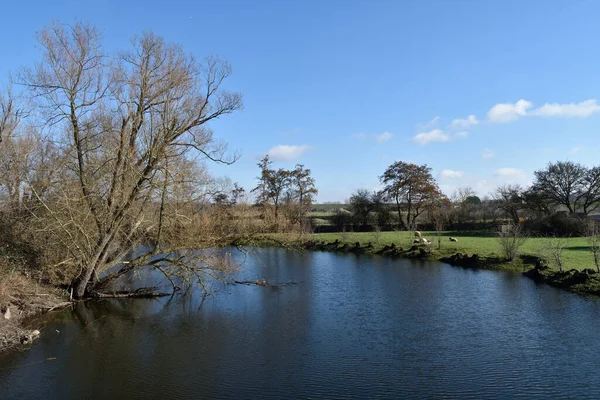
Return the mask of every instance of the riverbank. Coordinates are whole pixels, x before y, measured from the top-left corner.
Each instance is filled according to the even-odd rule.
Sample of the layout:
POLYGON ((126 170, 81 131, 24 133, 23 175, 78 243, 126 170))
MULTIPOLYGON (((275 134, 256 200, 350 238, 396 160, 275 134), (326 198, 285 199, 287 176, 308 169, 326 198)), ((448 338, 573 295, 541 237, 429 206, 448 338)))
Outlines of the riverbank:
MULTIPOLYGON (((520 257, 508 263, 501 256, 496 238, 492 235, 479 232, 446 232, 440 233, 422 232, 432 244, 422 245, 413 243, 415 239, 413 232, 366 232, 362 233, 285 234, 267 235, 244 244, 261 247, 277 247, 281 248, 382 255, 388 257, 423 259, 442 262, 461 268, 517 271, 539 283, 543 283, 559 288, 582 294, 600 295, 600 275, 593 268, 593 255, 587 250, 585 238, 574 238, 566 239, 563 255, 564 266, 563 271, 558 271, 549 266, 535 253, 544 247, 547 242, 542 238, 529 239, 524 245, 520 257)), ((32 317, 69 303, 63 291, 54 287, 42 285, 23 273, 11 272, 7 269, 0 274, 0 351, 30 342, 36 327, 29 323, 32 317)))
POLYGON ((529 238, 521 250, 521 254, 514 261, 507 261, 500 255, 499 246, 494 235, 477 232, 446 232, 440 233, 422 232, 432 242, 429 246, 414 244, 413 232, 361 232, 359 233, 328 233, 301 235, 279 234, 266 236, 259 240, 253 241, 252 245, 263 247, 275 246, 311 250, 383 255, 390 257, 421 259, 443 262, 461 268, 497 270, 507 270, 519 272, 535 281, 580 294, 600 295, 600 274, 594 269, 593 256, 587 249, 585 238, 566 238, 562 255, 563 271, 557 270, 548 265, 541 256, 550 239, 542 238, 529 238), (450 237, 456 240, 450 242, 450 237))
POLYGON ((70 304, 59 289, 49 286, 39 284, 32 279, 20 273, 5 273, 1 275, 0 284, 0 352, 31 344, 40 334, 39 327, 33 325, 29 322, 32 318, 54 309, 70 304))

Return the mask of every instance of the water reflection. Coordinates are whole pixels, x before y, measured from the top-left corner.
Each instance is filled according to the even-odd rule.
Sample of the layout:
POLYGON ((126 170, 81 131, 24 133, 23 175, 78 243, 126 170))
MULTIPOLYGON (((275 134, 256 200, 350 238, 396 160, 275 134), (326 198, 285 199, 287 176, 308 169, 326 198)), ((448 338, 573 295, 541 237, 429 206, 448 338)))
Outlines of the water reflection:
POLYGON ((300 284, 278 287, 219 285, 215 294, 205 299, 198 295, 150 300, 107 300, 83 303, 48 318, 41 339, 28 352, 4 356, 0 361, 0 388, 3 398, 236 398, 507 398, 600 398, 600 382, 595 373, 600 304, 596 298, 583 297, 538 285, 516 274, 458 269, 440 264, 346 254, 316 253, 292 253, 277 249, 260 249, 232 279, 243 280, 265 279, 273 283, 296 282, 300 284))

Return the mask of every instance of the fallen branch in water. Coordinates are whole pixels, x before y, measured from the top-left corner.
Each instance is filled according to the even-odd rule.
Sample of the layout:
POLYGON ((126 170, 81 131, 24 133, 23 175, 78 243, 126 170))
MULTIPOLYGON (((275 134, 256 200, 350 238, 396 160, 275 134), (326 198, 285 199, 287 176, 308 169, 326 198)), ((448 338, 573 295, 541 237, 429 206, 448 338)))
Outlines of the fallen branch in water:
POLYGON ((234 282, 237 284, 251 285, 264 286, 272 286, 265 280, 246 281, 239 281, 235 280, 234 282))
POLYGON ((73 303, 69 301, 65 302, 63 302, 53 306, 47 309, 47 312, 49 312, 59 308, 61 308, 72 305, 73 303))
POLYGON ((169 293, 159 292, 154 289, 156 288, 144 288, 134 291, 118 291, 109 293, 97 292, 93 292, 90 297, 103 298, 151 298, 168 296, 172 295, 169 293))
POLYGON ((281 287, 300 284, 302 282, 293 282, 295 281, 288 282, 284 282, 277 284, 272 284, 268 282, 269 281, 262 279, 264 280, 246 281, 239 281, 235 280, 234 282, 235 284, 252 285, 260 286, 277 287, 281 287))

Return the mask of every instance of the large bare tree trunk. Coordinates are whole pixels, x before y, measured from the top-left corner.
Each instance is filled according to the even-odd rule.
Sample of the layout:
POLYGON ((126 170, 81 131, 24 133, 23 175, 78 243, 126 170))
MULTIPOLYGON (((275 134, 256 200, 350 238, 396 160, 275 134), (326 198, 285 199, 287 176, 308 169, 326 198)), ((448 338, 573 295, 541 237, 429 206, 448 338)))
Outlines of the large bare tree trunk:
MULTIPOLYGON (((23 71, 20 78, 40 110, 39 118, 52 128, 51 136, 62 139, 61 156, 65 160, 55 185, 53 197, 36 196, 43 205, 43 214, 35 215, 42 231, 66 249, 63 259, 52 260, 58 265, 72 265, 76 298, 83 297, 93 277, 102 274, 140 243, 150 240, 158 245, 157 226, 173 225, 169 235, 161 235, 160 241, 170 241, 168 248, 192 248, 215 243, 216 237, 198 237, 194 243, 189 237, 175 237, 188 234, 180 227, 193 221, 194 203, 198 206, 198 194, 192 184, 197 159, 231 164, 236 157, 227 158, 224 146, 213 139, 212 131, 205 126, 211 121, 241 108, 241 95, 221 90, 221 83, 232 73, 228 64, 216 58, 208 58, 201 64, 176 45, 165 43, 161 38, 149 33, 133 39, 133 49, 112 58, 102 50, 97 30, 92 26, 78 23, 70 27, 54 24, 40 32, 39 40, 44 52, 44 61, 32 69, 23 71), (175 222, 165 222, 163 207, 158 218, 157 205, 166 184, 173 199, 175 222), (179 174, 179 170, 188 170, 188 174, 179 174)), ((184 268, 183 262, 174 260, 177 266, 184 268)))

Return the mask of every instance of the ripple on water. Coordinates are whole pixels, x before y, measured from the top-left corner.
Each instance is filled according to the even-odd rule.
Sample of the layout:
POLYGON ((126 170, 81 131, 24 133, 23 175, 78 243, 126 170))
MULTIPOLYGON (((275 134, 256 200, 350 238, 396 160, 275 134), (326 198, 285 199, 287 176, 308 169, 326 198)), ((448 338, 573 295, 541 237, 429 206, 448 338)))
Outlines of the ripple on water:
POLYGON ((266 279, 272 282, 303 282, 280 290, 254 286, 228 286, 201 303, 198 297, 151 301, 121 301, 85 304, 72 315, 66 312, 43 328, 47 331, 61 330, 61 335, 43 335, 30 351, 0 359, 0 387, 2 399, 39 398, 53 399, 76 398, 270 398, 322 398, 485 399, 600 398, 600 380, 596 371, 597 365, 600 304, 597 299, 583 297, 538 285, 520 276, 488 271, 469 271, 435 263, 419 263, 368 256, 342 255, 327 253, 289 253, 278 249, 258 250, 261 260, 247 262, 237 278, 241 280, 266 279), (31 364, 47 357, 58 357, 53 363, 31 364))

